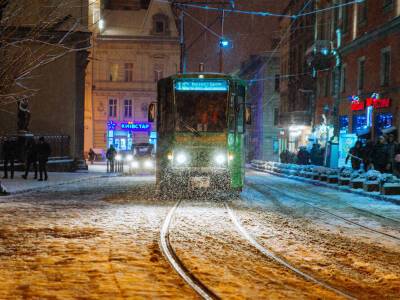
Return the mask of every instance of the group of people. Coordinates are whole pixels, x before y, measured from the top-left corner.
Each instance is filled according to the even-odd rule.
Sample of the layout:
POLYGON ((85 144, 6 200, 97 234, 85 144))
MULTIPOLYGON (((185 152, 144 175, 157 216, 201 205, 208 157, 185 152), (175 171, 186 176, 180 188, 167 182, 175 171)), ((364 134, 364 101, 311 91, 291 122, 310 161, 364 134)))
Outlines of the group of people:
MULTIPOLYGON (((377 142, 375 143, 368 139, 364 144, 362 141, 358 140, 352 148, 351 147, 345 161, 346 163, 351 162, 352 169, 357 170, 362 168, 366 171, 372 169, 376 170, 382 173, 392 173, 400 178, 400 146, 397 142, 394 134, 385 135, 379 136, 377 142)), ((315 142, 309 152, 306 147, 300 147, 297 154, 291 152, 287 150, 283 151, 280 155, 281 162, 286 163, 294 163, 304 165, 310 164, 315 165, 324 165, 325 149, 315 142)))
POLYGON ((305 146, 301 146, 296 154, 287 150, 282 151, 280 155, 280 161, 284 163, 294 163, 302 165, 312 164, 313 165, 323 165, 324 163, 325 149, 315 142, 309 152, 305 146))
POLYGON ((353 170, 358 170, 362 167, 366 170, 373 169, 383 173, 392 173, 400 177, 400 145, 396 141, 394 134, 380 136, 375 144, 371 141, 367 141, 364 145, 361 141, 357 141, 355 145, 349 151, 349 153, 346 159, 346 164, 350 159, 353 170))
MULTIPOLYGON (((25 171, 21 178, 28 179, 28 175, 32 167, 34 174, 34 179, 38 179, 39 181, 48 180, 47 165, 48 159, 51 153, 51 148, 49 144, 45 141, 44 137, 40 137, 37 144, 34 139, 29 139, 25 145, 24 154, 25 171), (37 178, 39 172, 39 179, 37 178)), ((18 147, 17 140, 12 138, 5 138, 2 151, 3 157, 3 165, 4 173, 3 180, 8 178, 13 179, 14 177, 14 163, 18 156, 19 151, 18 147)))

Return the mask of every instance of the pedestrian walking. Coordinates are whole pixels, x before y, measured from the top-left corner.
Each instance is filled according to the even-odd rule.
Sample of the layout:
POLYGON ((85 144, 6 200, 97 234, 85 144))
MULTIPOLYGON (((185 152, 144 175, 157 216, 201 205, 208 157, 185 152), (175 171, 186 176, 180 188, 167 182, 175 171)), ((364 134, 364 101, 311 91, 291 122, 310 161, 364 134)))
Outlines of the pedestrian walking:
POLYGON ((91 147, 88 153, 88 157, 91 164, 93 165, 93 162, 95 158, 95 154, 96 155, 93 149, 91 147))
POLYGON ((349 159, 351 160, 352 169, 355 170, 359 170, 362 162, 363 160, 363 152, 362 145, 361 141, 357 141, 354 146, 350 149, 345 161, 346 165, 349 159))
POLYGON ((115 157, 117 153, 117 152, 113 145, 111 145, 109 149, 108 149, 106 153, 107 163, 107 172, 114 172, 114 167, 115 157))
POLYGON ((297 163, 301 165, 308 165, 310 160, 310 154, 307 150, 306 147, 302 146, 301 146, 297 154, 297 163))
POLYGON ((51 153, 51 149, 49 144, 45 141, 44 137, 40 137, 37 146, 37 157, 39 165, 39 177, 40 175, 39 181, 48 180, 47 168, 46 164, 47 166, 48 159, 51 153))
POLYGON ((390 167, 389 152, 387 146, 386 141, 384 136, 380 136, 377 142, 372 149, 370 159, 371 163, 370 167, 372 167, 376 170, 382 173, 386 173, 390 171, 390 167))
POLYGON ((16 156, 17 149, 16 145, 16 141, 6 137, 3 143, 3 160, 4 166, 3 164, 4 174, 3 179, 7 179, 8 177, 8 171, 10 171, 10 179, 14 179, 14 163, 16 156))
POLYGON ((374 146, 373 142, 369 139, 368 139, 365 144, 362 148, 363 162, 364 166, 364 170, 367 171, 371 165, 371 154, 374 146))
POLYGON ((311 164, 314 165, 322 165, 323 161, 323 154, 319 144, 318 143, 314 143, 310 151, 310 156, 311 164))
POLYGON ((25 170, 25 174, 21 176, 23 178, 27 180, 31 165, 33 167, 34 175, 34 179, 37 179, 38 171, 37 160, 38 162, 37 151, 37 146, 34 139, 32 139, 28 141, 26 152, 25 170))

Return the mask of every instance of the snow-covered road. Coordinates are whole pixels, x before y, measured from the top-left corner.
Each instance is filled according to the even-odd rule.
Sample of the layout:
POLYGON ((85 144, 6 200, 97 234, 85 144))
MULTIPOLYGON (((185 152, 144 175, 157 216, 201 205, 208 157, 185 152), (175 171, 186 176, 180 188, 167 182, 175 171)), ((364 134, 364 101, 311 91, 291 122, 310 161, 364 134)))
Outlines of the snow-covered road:
MULTIPOLYGON (((256 172, 250 170, 247 177, 248 184, 240 197, 207 196, 200 199, 184 198, 173 216, 169 230, 169 237, 172 247, 187 269, 218 296, 225 299, 336 299, 344 296, 317 283, 305 279, 257 250, 235 226, 226 204, 246 232, 262 247, 283 259, 302 272, 347 295, 362 299, 397 299, 400 294, 400 239, 400 206, 349 194, 256 172)), ((0 299, 120 299, 199 298, 196 294, 176 273, 161 253, 159 243, 161 225, 176 200, 156 197, 153 177, 117 177, 93 179, 78 183, 59 186, 33 193, 0 198, 0 299)))

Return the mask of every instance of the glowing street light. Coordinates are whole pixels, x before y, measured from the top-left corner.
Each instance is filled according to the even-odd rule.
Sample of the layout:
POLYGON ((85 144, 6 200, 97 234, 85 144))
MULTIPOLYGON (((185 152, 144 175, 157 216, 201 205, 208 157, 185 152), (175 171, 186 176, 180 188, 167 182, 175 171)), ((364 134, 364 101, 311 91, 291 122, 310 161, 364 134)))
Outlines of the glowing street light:
POLYGON ((220 48, 226 48, 224 49, 231 48, 232 48, 232 46, 231 42, 227 39, 225 38, 221 38, 220 41, 219 46, 220 44, 220 48))

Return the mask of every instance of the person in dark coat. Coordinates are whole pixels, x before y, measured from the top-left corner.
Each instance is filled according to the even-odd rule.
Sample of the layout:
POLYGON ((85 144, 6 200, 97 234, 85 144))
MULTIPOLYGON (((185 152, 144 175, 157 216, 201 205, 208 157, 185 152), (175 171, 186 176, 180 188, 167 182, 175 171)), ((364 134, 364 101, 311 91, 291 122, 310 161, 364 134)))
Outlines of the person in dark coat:
POLYGON ((93 149, 91 147, 88 153, 88 157, 91 164, 93 164, 93 162, 95 158, 96 155, 93 149))
POLYGON ((297 154, 297 163, 301 165, 307 165, 309 164, 310 156, 309 152, 307 151, 306 147, 300 147, 300 148, 297 154))
POLYGON ((40 175, 39 181, 43 181, 43 174, 44 176, 44 180, 48 180, 47 168, 46 167, 48 159, 51 153, 51 149, 49 144, 45 141, 44 137, 40 137, 39 139, 39 143, 37 145, 37 156, 39 164, 39 177, 40 175))
POLYGON ((32 165, 34 172, 34 179, 37 179, 38 170, 37 161, 38 160, 37 155, 37 146, 34 140, 35 139, 32 139, 28 141, 26 153, 25 172, 25 174, 21 176, 23 177, 21 178, 27 179, 30 168, 32 165))
POLYGON ((385 142, 385 138, 384 136, 380 136, 377 142, 372 149, 370 159, 372 167, 382 173, 389 172, 390 170, 390 166, 389 153, 387 145, 385 142))
POLYGON ((117 153, 117 152, 113 145, 111 145, 109 149, 108 149, 106 153, 107 163, 107 171, 110 172, 114 172, 114 167, 115 157, 117 153))
POLYGON ((322 151, 320 148, 320 146, 317 142, 316 144, 313 144, 312 148, 310 151, 310 156, 311 164, 316 165, 322 165, 323 160, 323 156, 322 151))
POLYGON ((354 146, 350 149, 345 161, 346 165, 349 159, 351 160, 352 169, 357 170, 359 170, 361 165, 361 163, 363 160, 363 152, 362 145, 361 141, 357 141, 354 146))
POLYGON ((8 172, 10 169, 10 178, 13 179, 14 177, 14 163, 16 156, 17 147, 16 146, 16 142, 6 137, 3 143, 3 152, 4 174, 3 179, 7 179, 8 177, 8 172), (9 166, 10 164, 10 168, 9 170, 9 166))
POLYGON ((371 165, 371 155, 374 145, 372 141, 368 139, 364 146, 363 145, 362 152, 363 158, 364 170, 367 171, 371 165))

